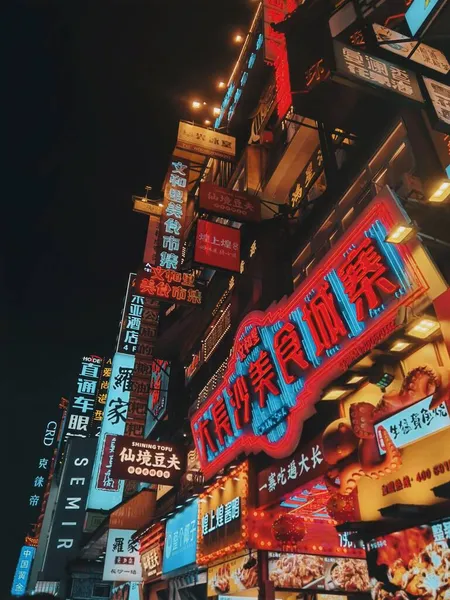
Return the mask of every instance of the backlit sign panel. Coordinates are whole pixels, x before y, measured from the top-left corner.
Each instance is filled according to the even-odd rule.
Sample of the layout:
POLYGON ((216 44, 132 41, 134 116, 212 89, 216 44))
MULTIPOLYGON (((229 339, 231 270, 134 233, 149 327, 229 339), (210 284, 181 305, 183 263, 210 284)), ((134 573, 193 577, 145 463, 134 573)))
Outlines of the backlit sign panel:
POLYGON ((414 36, 428 18, 439 3, 442 3, 441 0, 413 0, 405 14, 405 18, 412 35, 414 36))
POLYGON ((170 362, 158 359, 154 359, 151 366, 150 387, 144 436, 147 438, 156 425, 163 419, 167 411, 168 394, 170 374, 170 362))
POLYGON ((117 581, 138 582, 142 581, 142 571, 139 550, 139 541, 132 538, 136 530, 118 529, 110 529, 108 533, 108 537, 103 576, 103 581, 117 581))
POLYGON ((450 131, 450 86, 441 83, 433 80, 427 77, 423 77, 424 82, 431 100, 435 113, 440 122, 445 124, 447 131, 450 131))
POLYGON ((87 355, 82 358, 80 370, 76 384, 76 393, 71 399, 66 422, 65 441, 71 437, 89 437, 96 434, 93 427, 93 419, 97 394, 98 393, 103 363, 103 358, 95 355, 87 355))
POLYGON ((122 501, 123 483, 114 480, 111 475, 112 461, 116 437, 124 434, 131 389, 131 381, 135 357, 131 355, 116 353, 113 359, 111 375, 100 436, 96 456, 88 502, 88 508, 94 510, 110 510, 122 501))
POLYGON ((171 518, 167 520, 164 551, 163 558, 163 574, 175 571, 196 562, 197 536, 197 524, 198 500, 196 499, 181 511, 171 518))
POLYGON ((136 293, 136 274, 130 272, 124 306, 122 314, 122 319, 118 338, 117 349, 115 351, 128 354, 135 354, 138 348, 139 334, 144 307, 144 298, 136 293))
POLYGON ((177 272, 159 267, 154 267, 149 264, 145 264, 143 269, 138 272, 137 285, 140 294, 146 297, 173 304, 198 305, 202 303, 202 293, 196 284, 195 278, 194 274, 177 272))
POLYGON ((233 160, 236 152, 236 138, 213 130, 197 126, 180 120, 176 146, 181 149, 215 158, 233 160))
POLYGON ((385 242, 386 235, 402 217, 394 198, 387 191, 376 198, 333 249, 294 293, 266 311, 249 313, 238 328, 231 357, 221 384, 193 416, 191 423, 193 435, 205 477, 209 478, 241 453, 256 453, 262 451, 275 458, 289 456, 297 447, 304 421, 314 413, 314 404, 318 401, 325 386, 348 369, 349 365, 396 330, 396 318, 399 307, 410 304, 428 288, 413 258, 411 244, 400 247, 385 242))
POLYGON ((28 580, 30 575, 31 569, 36 552, 36 548, 29 546, 23 546, 20 553, 11 589, 11 596, 26 596, 28 580))
POLYGON ((228 217, 240 222, 259 222, 261 218, 261 204, 258 197, 242 192, 231 190, 209 183, 200 182, 199 203, 199 208, 206 211, 222 216, 228 217))
POLYGON ((239 272, 240 266, 240 230, 235 228, 226 226, 213 222, 199 219, 197 223, 197 227, 194 256, 195 262, 223 269, 239 272))

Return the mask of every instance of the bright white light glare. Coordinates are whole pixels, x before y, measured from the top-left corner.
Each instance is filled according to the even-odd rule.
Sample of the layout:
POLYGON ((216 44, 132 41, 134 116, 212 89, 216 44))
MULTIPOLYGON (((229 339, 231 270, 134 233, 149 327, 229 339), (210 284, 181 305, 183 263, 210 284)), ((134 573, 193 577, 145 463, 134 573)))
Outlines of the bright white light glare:
POLYGON ((358 383, 365 378, 361 375, 354 375, 346 382, 351 385, 358 383))
POLYGON ((222 81, 219 81, 218 84, 218 88, 221 89, 225 88, 226 87, 226 83, 222 81))
POLYGON ((219 116, 220 114, 220 109, 219 107, 215 107, 214 106, 213 111, 214 116, 219 116))
POLYGON ((201 103, 198 101, 193 101, 192 104, 192 108, 197 109, 199 109, 201 107, 201 103))
POLYGON ((400 244, 407 241, 411 236, 414 232, 414 228, 410 226, 400 225, 396 225, 386 238, 386 241, 392 243, 396 244, 400 244))
POLYGON ((446 200, 450 194, 450 181, 444 179, 434 193, 429 197, 429 202, 436 202, 440 203, 446 200))
POLYGON ((242 43, 244 39, 242 35, 240 34, 236 34, 234 38, 235 43, 242 43))
POLYGON ((397 341, 391 346, 390 351, 395 352, 401 352, 410 346, 411 346, 411 343, 403 341, 397 341))
POLYGON ((428 337, 432 334, 436 332, 440 327, 439 323, 435 320, 430 318, 423 318, 414 323, 406 330, 406 334, 419 339, 424 339, 428 337))
POLYGON ((334 400, 338 399, 342 396, 347 392, 347 390, 342 388, 331 388, 322 398, 322 400, 334 400))

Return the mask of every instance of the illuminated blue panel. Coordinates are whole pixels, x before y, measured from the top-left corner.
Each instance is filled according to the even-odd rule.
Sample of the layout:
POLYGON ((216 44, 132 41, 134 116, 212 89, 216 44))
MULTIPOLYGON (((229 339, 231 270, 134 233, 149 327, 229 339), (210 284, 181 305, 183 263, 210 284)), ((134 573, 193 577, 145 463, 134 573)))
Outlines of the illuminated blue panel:
POLYGON ((450 178, 450 166, 449 164, 446 168, 445 172, 446 170, 446 173, 447 177, 450 178))
POLYGON ((441 0, 413 0, 407 11, 405 16, 407 23, 412 35, 415 35, 422 25, 431 14, 440 1, 441 0))
POLYGON ((197 535, 198 499, 196 499, 173 517, 167 520, 162 570, 163 574, 174 571, 192 564, 196 563, 197 535))
POLYGON ((120 481, 118 488, 115 480, 108 479, 107 471, 108 467, 108 461, 103 459, 105 444, 105 438, 108 434, 120 436, 124 434, 130 396, 130 379, 135 360, 133 355, 116 353, 113 359, 111 376, 99 441, 97 448, 87 505, 90 510, 110 510, 122 502, 124 482, 120 481), (98 486, 100 473, 103 482, 102 487, 98 486))
POLYGON ((26 595, 27 586, 33 561, 35 556, 36 550, 34 547, 28 546, 23 546, 20 553, 15 573, 11 590, 11 596, 22 596, 26 595))

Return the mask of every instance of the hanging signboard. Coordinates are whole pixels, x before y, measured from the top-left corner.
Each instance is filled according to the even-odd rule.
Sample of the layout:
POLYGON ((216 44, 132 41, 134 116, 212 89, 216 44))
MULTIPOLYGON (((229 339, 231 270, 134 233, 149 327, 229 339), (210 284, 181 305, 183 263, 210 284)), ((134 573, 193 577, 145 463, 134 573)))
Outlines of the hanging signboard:
POLYGON ((122 319, 118 339, 116 351, 122 353, 134 355, 137 351, 139 338, 139 333, 144 306, 144 298, 136 294, 136 273, 130 273, 128 283, 124 306, 122 314, 122 319))
POLYGON ((200 183, 199 202, 199 209, 207 211, 222 216, 231 218, 236 221, 249 222, 259 222, 261 218, 261 204, 259 198, 250 195, 244 192, 240 192, 233 190, 229 190, 210 183, 200 183))
POLYGON ((431 100, 435 113, 440 123, 445 124, 445 129, 450 132, 450 86, 441 83, 433 80, 427 77, 423 77, 424 82, 431 100))
POLYGON ((11 595, 17 597, 26 595, 28 581, 36 551, 35 547, 23 546, 20 553, 11 589, 11 595))
POLYGON ((412 35, 415 36, 418 31, 430 16, 439 3, 443 5, 443 0, 412 0, 407 11, 406 10, 405 18, 412 35))
POLYGON ((333 41, 337 72, 347 77, 368 83, 380 88, 394 92, 415 101, 420 102, 424 102, 415 73, 409 70, 401 68, 394 64, 370 55, 356 48, 347 46, 336 40, 333 41))
POLYGON ((450 71, 450 64, 445 56, 441 51, 424 44, 417 45, 417 41, 409 41, 408 37, 401 34, 386 27, 374 23, 372 26, 378 42, 382 42, 382 48, 441 73, 446 74, 450 71))
POLYGON ((239 272, 240 268, 240 230, 235 228, 226 226, 214 222, 198 219, 197 226, 194 256, 195 262, 218 268, 239 272))
POLYGON ((161 545, 158 543, 151 546, 146 550, 142 552, 140 557, 141 561, 144 578, 145 582, 147 583, 151 581, 160 577, 162 573, 162 558, 161 545))
POLYGON ((181 273, 146 264, 143 269, 139 271, 137 279, 137 289, 143 296, 174 304, 197 305, 201 304, 202 300, 202 291, 197 287, 194 275, 190 273, 181 273))
POLYGON ((316 149, 292 188, 289 197, 289 203, 292 208, 297 208, 303 199, 313 186, 320 175, 323 171, 323 158, 322 151, 319 145, 316 149))
POLYGON ((185 456, 182 449, 170 443, 165 443, 157 441, 147 441, 125 436, 117 438, 111 476, 116 479, 133 480, 142 482, 169 485, 173 486, 178 484, 184 471, 185 456))
POLYGON ((66 442, 70 437, 92 437, 97 433, 97 429, 93 423, 94 409, 99 388, 103 362, 103 358, 93 355, 87 355, 82 358, 80 370, 76 386, 76 393, 71 399, 66 422, 66 428, 64 438, 66 442))
POLYGON ((134 540, 132 536, 136 533, 135 530, 117 529, 109 529, 103 576, 103 581, 117 581, 138 582, 142 581, 142 571, 139 552, 139 541, 134 540))
POLYGON ((236 138, 213 130, 197 126, 180 120, 176 147, 184 150, 214 158, 233 160, 236 152, 236 138))
POLYGON ((172 517, 167 520, 164 550, 163 569, 164 574, 171 572, 195 563, 196 561, 197 537, 198 500, 196 499, 182 510, 172 517))
POLYGON ((154 359, 151 366, 150 385, 146 419, 144 437, 147 438, 156 425, 163 419, 167 411, 168 393, 169 387, 170 371, 171 367, 169 362, 158 359, 154 359))
POLYGON ((400 307, 410 304, 429 289, 410 251, 415 240, 400 248, 385 241, 386 235, 403 216, 387 187, 371 204, 314 271, 292 295, 266 311, 249 313, 238 328, 231 357, 221 384, 194 415, 191 421, 193 435, 205 477, 209 478, 241 453, 256 453, 262 451, 275 458, 289 456, 297 447, 304 421, 314 413, 314 405, 320 398, 323 388, 339 375, 345 372, 352 363, 390 335, 396 328, 396 317, 400 307))

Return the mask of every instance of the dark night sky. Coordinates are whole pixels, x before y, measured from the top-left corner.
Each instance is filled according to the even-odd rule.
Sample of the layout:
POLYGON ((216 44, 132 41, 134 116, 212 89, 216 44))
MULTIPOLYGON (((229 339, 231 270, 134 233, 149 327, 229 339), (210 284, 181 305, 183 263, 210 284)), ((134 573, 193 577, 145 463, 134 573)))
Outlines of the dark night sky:
POLYGON ((187 116, 187 100, 207 94, 214 99, 214 83, 220 78, 227 79, 239 50, 230 41, 237 28, 246 31, 256 5, 249 0, 192 0, 188 2, 144 0, 15 0, 1 16, 0 53, 2 64, 2 201, 0 270, 1 362, 6 387, 2 386, 3 457, 8 456, 2 495, 3 538, 2 563, 2 598, 7 595, 26 526, 27 508, 43 424, 53 415, 61 395, 70 395, 81 356, 86 353, 109 354, 115 339, 128 272, 137 267, 143 251, 146 218, 131 211, 131 195, 143 193, 145 184, 159 190, 175 142, 178 118, 187 116))

